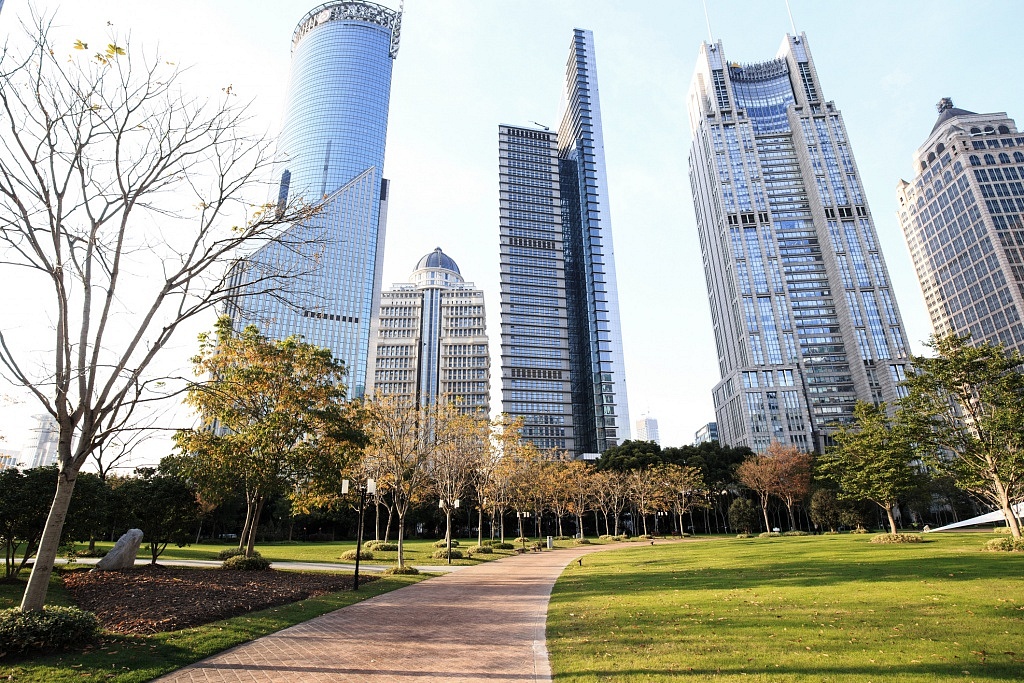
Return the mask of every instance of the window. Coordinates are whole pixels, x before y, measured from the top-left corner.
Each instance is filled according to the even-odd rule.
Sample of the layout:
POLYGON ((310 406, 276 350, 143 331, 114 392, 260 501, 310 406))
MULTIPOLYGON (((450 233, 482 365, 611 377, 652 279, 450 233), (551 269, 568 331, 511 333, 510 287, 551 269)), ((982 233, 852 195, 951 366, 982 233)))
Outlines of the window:
POLYGON ((980 166, 981 164, 979 157, 975 155, 971 155, 969 158, 970 164, 973 166, 980 166))
POLYGON ((988 154, 984 155, 984 160, 986 165, 994 165, 996 162, 994 156, 991 154, 988 154))

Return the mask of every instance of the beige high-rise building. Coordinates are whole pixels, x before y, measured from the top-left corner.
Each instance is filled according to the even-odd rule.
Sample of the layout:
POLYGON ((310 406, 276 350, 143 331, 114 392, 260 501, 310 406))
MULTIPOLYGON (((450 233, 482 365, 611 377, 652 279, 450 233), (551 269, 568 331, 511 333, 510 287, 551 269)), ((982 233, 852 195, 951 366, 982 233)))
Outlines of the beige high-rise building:
POLYGON ((970 335, 975 342, 992 341, 1024 352, 1024 328, 1021 321, 1024 298, 1024 138, 1006 112, 982 114, 956 108, 950 98, 943 98, 938 105, 939 117, 926 141, 912 158, 917 175, 910 181, 901 180, 898 186, 899 217, 936 335, 970 335))
POLYGON ((382 294, 379 316, 373 322, 370 355, 373 360, 373 372, 368 374, 367 393, 404 397, 417 406, 428 406, 440 400, 457 399, 465 412, 489 416, 489 353, 483 292, 464 280, 456 263, 438 247, 419 261, 408 283, 396 284, 382 294))

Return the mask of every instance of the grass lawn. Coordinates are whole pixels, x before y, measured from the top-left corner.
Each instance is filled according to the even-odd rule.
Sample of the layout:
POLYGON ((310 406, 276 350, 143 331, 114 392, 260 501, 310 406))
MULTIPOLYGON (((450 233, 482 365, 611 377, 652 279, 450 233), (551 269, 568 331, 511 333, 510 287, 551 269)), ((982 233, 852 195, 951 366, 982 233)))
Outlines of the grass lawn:
MULTIPOLYGON (((344 565, 353 565, 353 561, 339 560, 340 555, 344 552, 355 548, 355 541, 336 542, 292 543, 287 542, 258 544, 255 549, 272 562, 294 561, 338 563, 344 565)), ((204 543, 179 548, 172 545, 167 547, 159 561, 178 559, 215 560, 221 550, 237 547, 237 543, 213 544, 204 543)), ((418 565, 445 565, 446 560, 433 558, 432 554, 439 549, 433 546, 434 540, 423 540, 405 540, 405 555, 407 564, 418 565)), ((514 554, 514 550, 494 550, 491 554, 477 554, 471 558, 453 559, 452 565, 474 565, 514 554)), ((391 552, 374 552, 374 559, 360 561, 367 564, 394 565, 397 561, 397 551, 391 552)), ((466 548, 476 545, 476 538, 462 538, 456 548, 465 552, 466 548)), ((148 546, 143 544, 138 555, 139 559, 149 559, 148 546)), ((107 542, 97 542, 97 549, 109 549, 114 544, 107 542)), ((572 541, 556 541, 556 547, 569 547, 572 541)), ((77 548, 81 551, 88 546, 78 543, 77 548)), ((592 543, 599 543, 598 539, 591 539, 592 543)))
MULTIPOLYGON (((200 627, 146 636, 104 635, 97 645, 81 650, 72 650, 10 662, 0 658, 0 680, 40 683, 98 680, 125 683, 146 681, 236 645, 279 630, 362 600, 421 580, 424 576, 387 576, 360 587, 358 594, 348 591, 333 593, 208 624, 200 627)), ((0 585, 0 609, 17 606, 25 583, 0 585)), ((55 579, 49 593, 49 604, 70 604, 66 594, 55 579)))
POLYGON ((571 563, 554 587, 547 623, 548 644, 555 681, 814 681, 847 682, 1024 681, 1024 554, 981 552, 989 533, 927 535, 928 543, 909 545, 871 545, 867 535, 698 540, 678 544, 628 548, 589 555, 581 567, 571 563))

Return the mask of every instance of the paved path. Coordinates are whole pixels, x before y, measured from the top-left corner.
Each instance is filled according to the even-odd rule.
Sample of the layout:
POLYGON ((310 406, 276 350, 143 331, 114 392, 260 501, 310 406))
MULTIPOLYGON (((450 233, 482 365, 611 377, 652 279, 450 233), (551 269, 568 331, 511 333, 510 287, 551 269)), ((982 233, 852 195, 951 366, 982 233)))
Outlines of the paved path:
POLYGON ((623 545, 585 547, 515 556, 470 567, 393 591, 367 600, 239 646, 158 679, 166 683, 263 682, 410 681, 417 683, 489 681, 551 681, 551 675, 545 643, 546 613, 552 586, 566 565, 587 554, 623 545))

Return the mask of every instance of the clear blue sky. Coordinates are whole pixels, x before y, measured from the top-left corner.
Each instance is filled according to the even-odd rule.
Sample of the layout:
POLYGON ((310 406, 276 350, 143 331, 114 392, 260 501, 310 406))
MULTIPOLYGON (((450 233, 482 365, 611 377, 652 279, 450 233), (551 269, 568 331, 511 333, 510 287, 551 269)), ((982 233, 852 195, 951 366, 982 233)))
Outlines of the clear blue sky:
MULTIPOLYGON (((385 175, 393 180, 383 282, 403 282, 420 256, 440 245, 487 294, 492 352, 493 408, 498 409, 497 123, 554 122, 572 27, 590 28, 595 34, 630 407, 635 419, 648 410, 659 420, 663 445, 689 444, 698 427, 714 418, 710 394, 718 374, 687 173, 689 140, 685 99, 700 42, 708 37, 700 0, 622 2, 618 0, 554 1, 408 0, 394 73, 385 175)), ((959 107, 979 112, 1004 111, 1024 122, 1024 98, 1018 74, 1023 55, 1024 3, 1008 0, 863 0, 857 3, 790 0, 797 30, 806 32, 826 96, 842 110, 909 334, 918 352, 931 329, 895 214, 896 181, 912 176, 911 155, 932 130, 938 98, 950 95, 959 107)), ((254 98, 259 128, 277 132, 287 76, 291 31, 313 3, 296 0, 73 1, 59 7, 60 39, 101 42, 108 20, 138 43, 181 63, 195 65, 188 82, 197 92, 215 95, 229 83, 242 98, 254 98)), ((751 62, 773 58, 790 25, 783 0, 708 0, 711 27, 730 61, 751 62)), ((0 429, 16 449, 24 439, 24 418, 36 410, 28 403, 0 409, 0 429)), ((183 368, 195 347, 194 330, 183 330, 167 360, 183 368)), ((12 32, 27 0, 7 0, 0 18, 0 32, 12 32)))

